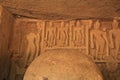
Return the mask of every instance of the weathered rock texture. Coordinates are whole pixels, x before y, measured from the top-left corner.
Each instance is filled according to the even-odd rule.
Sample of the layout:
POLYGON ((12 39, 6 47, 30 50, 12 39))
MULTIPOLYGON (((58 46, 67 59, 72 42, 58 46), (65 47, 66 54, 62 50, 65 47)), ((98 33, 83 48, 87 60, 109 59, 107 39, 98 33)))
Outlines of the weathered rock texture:
POLYGON ((8 75, 9 64, 10 62, 9 63, 10 59, 9 60, 10 55, 8 50, 10 43, 9 45, 10 41, 11 35, 14 19, 13 17, 8 11, 4 10, 5 9, 0 6, 0 15, 1 13, 0 18, 0 80, 6 79, 6 78, 8 75))
POLYGON ((25 74, 24 79, 25 80, 102 80, 102 77, 99 71, 94 63, 86 56, 80 53, 79 51, 75 50, 50 50, 52 51, 47 51, 34 60, 32 64, 30 66, 25 74))
POLYGON ((14 14, 30 17, 44 19, 59 19, 63 18, 63 19, 84 18, 108 18, 119 17, 120 15, 120 0, 28 0, 30 1, 24 0, 0 0, 2 5, 5 7, 14 14))

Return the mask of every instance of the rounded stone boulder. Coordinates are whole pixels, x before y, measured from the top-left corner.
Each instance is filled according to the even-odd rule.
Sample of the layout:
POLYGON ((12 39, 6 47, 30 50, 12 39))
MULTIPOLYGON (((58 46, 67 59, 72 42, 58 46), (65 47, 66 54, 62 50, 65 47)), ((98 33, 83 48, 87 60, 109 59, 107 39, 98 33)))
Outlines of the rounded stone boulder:
POLYGON ((28 68, 24 76, 24 80, 103 80, 102 77, 102 76, 99 70, 93 61, 87 56, 82 53, 79 52, 81 51, 75 50, 50 50, 43 53, 38 57, 34 60, 28 68))

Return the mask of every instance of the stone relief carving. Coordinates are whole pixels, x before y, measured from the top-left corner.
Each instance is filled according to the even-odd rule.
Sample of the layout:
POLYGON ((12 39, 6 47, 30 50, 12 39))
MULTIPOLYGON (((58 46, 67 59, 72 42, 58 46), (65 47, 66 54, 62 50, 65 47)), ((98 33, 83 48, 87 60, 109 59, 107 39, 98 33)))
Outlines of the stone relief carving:
POLYGON ((58 44, 61 48, 62 47, 66 46, 68 41, 67 42, 68 38, 68 28, 69 24, 64 22, 63 20, 60 24, 61 24, 60 28, 58 28, 58 32, 57 36, 58 44))
POLYGON ((28 63, 32 62, 34 58, 35 58, 38 53, 36 53, 38 48, 37 47, 39 46, 37 46, 39 42, 38 41, 37 39, 38 37, 39 36, 34 33, 29 33, 26 37, 28 44, 27 43, 26 56, 26 63, 28 63))
POLYGON ((116 50, 114 54, 115 56, 116 59, 117 57, 120 52, 119 48, 120 50, 120 38, 118 34, 120 33, 119 25, 117 24, 119 24, 117 20, 113 20, 112 25, 112 31, 111 29, 109 33, 110 37, 110 48, 115 48, 115 50, 116 50))
POLYGON ((82 26, 80 20, 72 20, 72 22, 70 21, 60 20, 62 21, 57 21, 51 22, 52 27, 49 26, 50 22, 45 23, 49 25, 46 25, 45 28, 45 37, 44 39, 46 44, 46 48, 52 48, 50 49, 59 48, 77 48, 75 49, 81 48, 85 48, 85 38, 88 36, 85 36, 85 33, 86 31, 83 24, 82 26))
MULTIPOLYGON (((20 41, 20 43, 24 44, 22 46, 26 49, 19 49, 18 54, 20 53, 20 55, 19 59, 21 62, 25 60, 25 65, 29 65, 32 61, 34 59, 38 56, 43 52, 50 49, 50 50, 55 49, 76 49, 80 50, 81 53, 84 53, 90 56, 96 62, 105 62, 105 63, 113 61, 118 62, 120 62, 119 50, 120 42, 119 44, 120 39, 118 34, 120 33, 119 27, 119 23, 117 20, 109 21, 105 22, 107 21, 95 20, 97 21, 91 20, 54 20, 56 21, 50 20, 39 20, 37 21, 30 21, 32 22, 26 21, 25 20, 24 28, 22 28, 22 32, 21 33, 23 42, 20 41), (26 55, 21 56, 21 53, 26 55), (26 25, 29 23, 29 24, 27 28, 26 25), (35 25, 31 25, 34 22, 35 25), (108 23, 106 22, 109 22, 109 25, 107 25, 108 23), (106 24, 103 24, 104 23, 106 24), (30 26, 30 29, 29 27, 30 26)), ((19 64, 16 64, 20 69, 19 64)), ((17 53, 17 50, 16 52, 13 53, 17 53)), ((18 30, 20 30, 19 28, 18 30)), ((22 67, 24 67, 23 65, 22 67)))
POLYGON ((41 47, 42 43, 41 45, 42 38, 42 34, 44 32, 42 32, 43 30, 44 22, 35 22, 29 23, 29 25, 26 24, 28 22, 24 22, 26 23, 22 24, 23 28, 22 26, 21 29, 20 29, 22 34, 17 36, 20 36, 20 38, 18 38, 21 45, 18 44, 19 47, 17 48, 16 46, 16 49, 12 48, 11 47, 10 51, 12 55, 11 60, 11 72, 10 70, 11 75, 9 75, 10 80, 15 80, 15 78, 21 78, 21 80, 23 76, 22 75, 21 77, 22 73, 23 75, 26 69, 29 65, 36 57, 40 55, 41 49, 40 45, 41 47), (37 28, 35 29, 34 30, 30 25, 31 24, 36 26, 34 28, 37 28), (26 32, 25 28, 26 29, 27 29, 31 30, 27 32, 26 32), (18 49, 22 47, 26 49, 18 49), (30 28, 29 27, 30 27, 33 29, 28 29, 30 28), (35 30, 35 32, 33 31, 35 30))
POLYGON ((75 47, 79 47, 84 44, 84 32, 83 27, 84 27, 78 19, 76 22, 76 24, 73 30, 73 39, 74 45, 75 47))
POLYGON ((49 23, 49 26, 47 26, 46 30, 45 39, 47 48, 48 47, 53 47, 54 46, 55 34, 55 28, 53 26, 53 22, 51 21, 47 22, 49 23))
POLYGON ((90 31, 90 40, 91 46, 90 44, 91 48, 94 48, 95 50, 95 58, 99 58, 98 57, 100 54, 100 58, 103 59, 103 57, 105 54, 106 51, 106 55, 108 56, 108 41, 106 33, 106 29, 105 28, 102 30, 100 30, 100 23, 98 19, 94 24, 94 28, 90 31), (105 49, 106 49, 107 50, 105 50, 105 49))
POLYGON ((42 36, 43 35, 42 32, 43 34, 42 30, 43 32, 44 22, 39 23, 41 22, 37 22, 36 25, 37 29, 36 32, 31 32, 26 35, 27 44, 26 55, 24 56, 26 56, 25 60, 26 58, 26 63, 31 63, 36 57, 40 55, 41 46, 42 36))
POLYGON ((119 44, 120 46, 119 39, 120 41, 119 36, 120 35, 116 35, 120 32, 118 24, 119 23, 117 20, 113 20, 110 24, 110 29, 108 25, 104 26, 100 26, 102 25, 106 25, 102 23, 106 21, 95 20, 97 21, 91 20, 54 20, 56 21, 48 20, 39 20, 41 21, 37 21, 33 22, 36 23, 36 26, 31 28, 36 28, 36 32, 35 29, 30 31, 25 34, 26 36, 27 43, 26 50, 26 56, 29 56, 31 52, 32 53, 35 53, 30 55, 32 56, 30 62, 37 56, 39 56, 40 52, 43 51, 43 52, 48 49, 78 49, 87 54, 88 55, 90 55, 94 60, 98 60, 99 61, 104 60, 110 56, 111 56, 112 53, 115 53, 114 56, 119 57, 119 44), (32 48, 32 52, 31 51, 32 48))

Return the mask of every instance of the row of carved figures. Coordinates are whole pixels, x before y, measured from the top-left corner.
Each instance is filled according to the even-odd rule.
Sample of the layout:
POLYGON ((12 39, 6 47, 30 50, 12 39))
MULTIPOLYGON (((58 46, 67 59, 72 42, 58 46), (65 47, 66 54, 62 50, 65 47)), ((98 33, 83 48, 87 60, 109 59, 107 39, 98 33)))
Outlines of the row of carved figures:
POLYGON ((37 30, 34 34, 34 32, 30 32, 30 33, 26 35, 27 44, 26 55, 26 61, 30 62, 36 57, 40 54, 41 46, 42 48, 44 44, 47 48, 61 47, 65 48, 66 47, 71 47, 70 42, 73 42, 73 48, 76 47, 81 47, 81 46, 85 47, 85 34, 86 36, 85 32, 85 30, 86 32, 85 27, 80 20, 75 20, 77 21, 73 21, 72 20, 72 25, 70 25, 71 23, 69 22, 65 23, 67 22, 62 21, 60 22, 60 26, 57 28, 55 28, 52 21, 49 22, 49 26, 46 26, 45 22, 44 21, 40 24, 41 23, 37 23, 37 30))
MULTIPOLYGON (((45 22, 44 21, 41 23, 37 23, 37 31, 35 32, 31 32, 26 35, 27 44, 27 48, 25 52, 26 60, 24 61, 29 62, 30 62, 39 55, 41 51, 41 47, 45 46, 44 45, 49 48, 64 47, 62 48, 68 47, 72 48, 76 47, 81 48, 85 48, 83 49, 90 51, 88 50, 94 49, 95 51, 95 57, 96 57, 102 54, 101 58, 104 55, 109 56, 110 54, 110 49, 115 48, 116 50, 115 55, 117 56, 119 52, 120 43, 120 39, 118 33, 119 35, 120 31, 118 24, 119 24, 117 20, 113 20, 112 24, 112 28, 113 29, 109 30, 105 27, 104 27, 101 29, 100 30, 101 24, 99 20, 98 20, 95 22, 91 21, 93 20, 88 20, 88 22, 87 23, 83 23, 79 20, 75 20, 71 22, 67 22, 67 23, 63 21, 60 22, 60 27, 55 28, 55 26, 53 26, 53 22, 51 21, 49 21, 49 26, 46 26, 45 22), (71 47, 71 43, 75 44, 71 47), (86 43, 90 43, 88 44, 86 46, 86 43), (90 44, 90 48, 89 46, 90 44), (88 37, 90 38, 87 38, 88 37), (89 40, 86 40, 87 39, 89 40)), ((91 51, 90 54, 92 53, 91 51)))
POLYGON ((78 47, 77 43, 78 44, 84 45, 84 39, 85 33, 84 32, 84 28, 80 21, 78 19, 76 22, 76 25, 73 25, 69 26, 71 25, 67 22, 66 24, 63 20, 61 23, 60 27, 56 28, 52 26, 52 22, 51 21, 49 27, 46 28, 45 39, 46 43, 48 47, 56 46, 56 45, 61 47, 70 46, 70 42, 74 42, 73 43, 75 48, 77 45, 78 47), (71 38, 71 41, 70 40, 71 38))
POLYGON ((95 55, 96 59, 99 55, 100 53, 102 59, 104 55, 109 56, 111 52, 109 52, 113 49, 115 49, 114 55, 116 59, 119 54, 120 56, 120 50, 119 52, 120 46, 120 39, 119 35, 120 31, 119 26, 119 22, 117 20, 113 20, 112 25, 112 29, 108 31, 106 27, 102 28, 102 31, 100 28, 101 23, 100 23, 98 19, 94 24, 94 28, 91 30, 90 31, 90 47, 95 49, 96 53, 95 51, 95 55))
POLYGON ((70 24, 69 23, 65 23, 64 21, 61 22, 60 27, 57 28, 53 27, 53 22, 49 22, 49 26, 47 26, 45 30, 42 29, 45 28, 45 24, 44 27, 40 27, 40 25, 39 23, 37 27, 38 33, 34 34, 36 33, 30 33, 26 36, 28 37, 32 38, 30 37, 40 36, 40 40, 42 40, 43 37, 47 47, 61 46, 60 47, 70 46, 70 38, 72 43, 73 41, 74 46, 78 44, 80 44, 84 45, 85 28, 84 27, 80 22, 79 19, 76 23, 76 25, 72 25, 72 26, 70 29, 70 24), (46 32, 43 32, 44 30, 46 32), (46 34, 43 34, 44 33, 46 34))

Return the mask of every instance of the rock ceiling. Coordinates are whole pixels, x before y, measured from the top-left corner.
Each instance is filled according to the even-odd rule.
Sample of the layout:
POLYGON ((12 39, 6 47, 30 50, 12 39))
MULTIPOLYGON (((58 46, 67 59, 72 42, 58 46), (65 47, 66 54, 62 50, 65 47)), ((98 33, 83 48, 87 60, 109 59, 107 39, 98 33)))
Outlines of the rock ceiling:
POLYGON ((45 19, 66 19, 83 18, 108 18, 119 17, 120 15, 120 0, 0 0, 0 4, 4 6, 6 8, 12 13, 15 15, 18 15, 26 17, 34 18, 45 19))

